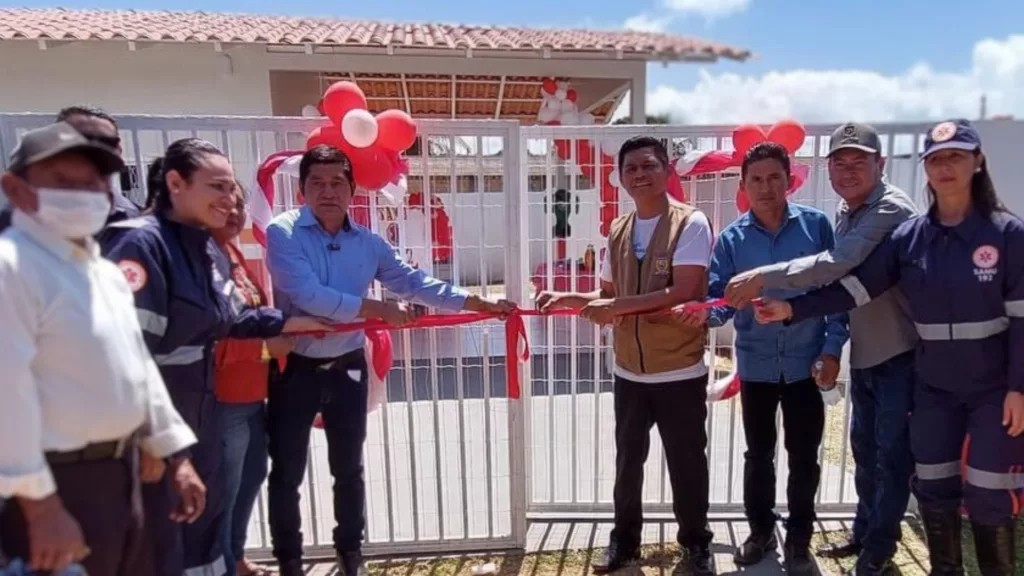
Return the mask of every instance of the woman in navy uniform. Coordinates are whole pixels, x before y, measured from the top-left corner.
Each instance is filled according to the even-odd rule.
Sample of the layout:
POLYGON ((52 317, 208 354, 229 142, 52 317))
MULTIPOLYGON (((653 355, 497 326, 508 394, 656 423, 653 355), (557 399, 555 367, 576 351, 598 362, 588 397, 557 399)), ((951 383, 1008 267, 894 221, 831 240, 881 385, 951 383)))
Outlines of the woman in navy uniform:
POLYGON ((898 284, 908 300, 920 340, 916 352, 917 382, 911 424, 911 440, 916 466, 913 488, 919 503, 929 547, 933 574, 962 574, 960 507, 965 504, 972 524, 978 562, 983 576, 1012 576, 1014 572, 1014 523, 1024 497, 1024 352, 1024 223, 1001 205, 988 172, 978 133, 967 120, 938 123, 927 135, 923 159, 932 205, 928 213, 903 223, 860 267, 838 282, 787 302, 768 300, 757 312, 759 321, 785 320, 791 322, 852 309, 898 284), (965 467, 960 464, 966 438, 968 443, 965 467))
POLYGON ((219 543, 219 533, 223 515, 221 464, 222 458, 220 411, 212 381, 213 345, 221 338, 270 338, 285 332, 326 329, 326 325, 307 317, 286 318, 270 307, 244 309, 224 255, 214 244, 208 230, 223 227, 236 206, 238 189, 231 164, 221 151, 207 141, 191 138, 174 142, 150 168, 148 184, 156 193, 151 215, 110 225, 101 239, 105 255, 123 270, 135 295, 137 312, 149 350, 156 360, 177 410, 196 433, 199 443, 190 449, 193 464, 207 487, 207 510, 179 510, 170 487, 175 478, 165 478, 144 488, 147 530, 154 555, 155 572, 160 576, 220 576, 226 569, 219 543))

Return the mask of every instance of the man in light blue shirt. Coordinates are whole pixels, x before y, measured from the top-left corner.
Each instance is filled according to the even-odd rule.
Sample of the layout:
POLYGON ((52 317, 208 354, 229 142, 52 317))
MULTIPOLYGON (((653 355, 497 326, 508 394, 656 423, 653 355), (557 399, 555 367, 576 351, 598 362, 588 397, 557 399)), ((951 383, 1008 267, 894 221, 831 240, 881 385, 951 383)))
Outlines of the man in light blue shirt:
MULTIPOLYGON (((510 301, 488 301, 436 279, 408 265, 386 241, 369 230, 352 222, 347 213, 355 189, 350 160, 335 148, 320 145, 306 152, 300 161, 300 186, 307 205, 277 216, 267 228, 267 263, 273 282, 276 306, 284 311, 321 317, 337 324, 379 318, 396 327, 415 321, 416 312, 405 303, 380 301, 367 297, 374 279, 398 297, 449 312, 468 311, 508 314, 517 308, 510 301)), ((272 466, 269 478, 269 516, 274 555, 278 560, 281 576, 303 575, 299 487, 305 475, 310 428, 317 413, 322 413, 328 445, 330 470, 334 480, 334 544, 346 576, 366 575, 361 553, 364 524, 364 490, 362 460, 367 418, 368 366, 363 350, 365 337, 362 331, 318 337, 298 337, 282 377, 272 379, 268 391, 268 435, 272 466)))
MULTIPOLYGON (((751 306, 738 311, 726 306, 706 312, 686 314, 687 323, 720 327, 733 318, 736 335, 736 358, 740 380, 746 446, 744 476, 744 501, 751 534, 735 555, 735 561, 742 565, 755 564, 778 545, 775 536, 775 474, 776 414, 781 404, 789 464, 787 537, 784 556, 788 573, 814 575, 815 568, 808 549, 815 519, 814 502, 820 475, 818 455, 824 427, 824 406, 819 387, 833 387, 839 370, 839 359, 848 335, 846 315, 818 318, 790 326, 757 324, 751 306)), ((741 174, 752 208, 723 230, 713 250, 709 275, 709 298, 721 298, 732 276, 762 266, 828 250, 834 246, 834 231, 824 212, 788 202, 786 196, 790 174, 790 159, 785 149, 771 142, 753 146, 742 163, 741 174)))

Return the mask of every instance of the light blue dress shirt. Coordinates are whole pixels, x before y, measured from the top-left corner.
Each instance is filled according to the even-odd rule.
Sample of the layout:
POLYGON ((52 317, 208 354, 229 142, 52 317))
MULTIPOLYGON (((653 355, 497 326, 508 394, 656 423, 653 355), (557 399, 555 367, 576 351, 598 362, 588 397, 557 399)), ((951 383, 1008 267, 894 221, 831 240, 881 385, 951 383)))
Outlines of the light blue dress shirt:
MULTIPOLYGON (((738 311, 730 307, 715 308, 710 312, 708 323, 710 327, 720 327, 733 317, 736 334, 736 349, 738 374, 743 381, 756 382, 789 383, 809 378, 812 364, 821 353, 830 354, 839 358, 849 335, 847 314, 811 319, 787 326, 782 323, 758 324, 754 318, 753 305, 738 311)), ((751 211, 742 215, 723 230, 714 247, 709 272, 709 298, 722 298, 729 280, 740 273, 762 266, 782 262, 832 249, 835 242, 834 231, 826 215, 817 209, 788 202, 786 218, 781 228, 773 233, 759 224, 751 211)), ((801 294, 803 290, 766 290, 763 295, 786 300, 801 294)))
MULTIPOLYGON (((332 236, 321 227, 307 205, 277 216, 267 228, 267 264, 273 283, 275 306, 287 314, 316 316, 338 323, 360 321, 357 315, 373 281, 378 280, 389 291, 401 298, 448 312, 462 311, 468 293, 434 278, 404 262, 396 250, 383 239, 369 230, 349 220, 348 226, 332 236)), ((363 347, 365 338, 363 331, 321 337, 297 337, 294 352, 312 358, 333 358, 363 347)))

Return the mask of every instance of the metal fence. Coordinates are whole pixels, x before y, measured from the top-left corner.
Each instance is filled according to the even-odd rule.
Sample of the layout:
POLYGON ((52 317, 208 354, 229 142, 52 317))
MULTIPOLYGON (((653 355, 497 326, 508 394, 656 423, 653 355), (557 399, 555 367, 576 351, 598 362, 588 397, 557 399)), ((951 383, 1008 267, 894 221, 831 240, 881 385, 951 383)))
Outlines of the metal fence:
MULTIPOLYGON (((608 337, 589 323, 571 318, 532 319, 528 328, 533 357, 523 368, 523 399, 507 399, 503 330, 496 324, 400 332, 395 338, 395 364, 388 378, 386 402, 370 415, 365 461, 368 553, 412 553, 522 547, 528 517, 609 515, 614 471, 612 383, 608 337)), ((637 133, 637 127, 522 127, 508 121, 420 121, 420 138, 410 156, 409 189, 440 199, 454 232, 454 249, 448 258, 435 261, 431 254, 431 223, 438 208, 428 201, 421 217, 408 217, 406 206, 389 206, 375 196, 369 207, 375 229, 436 275, 486 295, 503 295, 527 305, 538 285, 553 286, 561 273, 572 286, 587 278, 578 263, 601 253, 603 239, 598 230, 598 191, 576 164, 576 149, 565 160, 555 153, 555 140, 595 142, 624 139, 637 133), (564 242, 565 267, 558 267, 562 242, 553 236, 551 191, 562 187, 570 194, 572 235, 564 242)), ((173 140, 194 135, 211 141, 226 151, 241 181, 250 183, 260 162, 273 152, 304 147, 305 133, 321 123, 316 119, 245 117, 165 117, 133 116, 119 118, 128 169, 121 185, 137 203, 145 198, 145 168, 173 140)), ((742 510, 742 455, 745 447, 738 401, 715 402, 708 417, 712 512, 735 513, 742 510)), ((828 409, 818 501, 821 511, 852 511, 856 501, 848 441, 849 401, 828 409)), ((302 488, 303 528, 309 553, 329 552, 333 513, 325 438, 314 429, 306 481, 302 488)), ((922 178, 917 160, 925 125, 881 125, 888 179, 919 198, 922 178)), ((809 178, 793 199, 833 213, 837 201, 829 187, 823 155, 832 126, 812 126, 795 160, 809 165, 809 178)), ((691 202, 707 214, 716 231, 735 218, 736 176, 720 175, 683 183, 691 202)), ((694 149, 731 150, 731 127, 644 126, 643 133, 664 139, 675 156, 694 149)), ((643 498, 650 513, 669 513, 672 507, 666 467, 657 434, 653 433, 643 498)), ((52 121, 48 115, 0 115, 0 146, 5 160, 23 131, 52 121)), ((732 333, 729 327, 712 332, 708 356, 712 379, 731 371, 732 333)), ((264 494, 250 526, 249 546, 263 551, 269 546, 264 494)), ((297 201, 294 179, 280 177, 277 210, 291 208, 297 201)), ((778 502, 785 503, 786 456, 778 452, 778 502)), ((621 210, 629 209, 628 197, 622 193, 621 210)))

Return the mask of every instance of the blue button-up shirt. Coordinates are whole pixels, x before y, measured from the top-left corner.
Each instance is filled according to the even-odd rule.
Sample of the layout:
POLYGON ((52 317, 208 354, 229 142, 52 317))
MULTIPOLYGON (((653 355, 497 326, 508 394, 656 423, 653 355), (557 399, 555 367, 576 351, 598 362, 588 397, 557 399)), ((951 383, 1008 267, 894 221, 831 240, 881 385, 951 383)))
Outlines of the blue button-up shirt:
MULTIPOLYGON (((810 377, 812 364, 820 354, 830 354, 839 357, 849 335, 846 314, 814 318, 787 327, 780 323, 758 324, 754 318, 752 305, 739 311, 729 307, 717 308, 711 311, 708 322, 710 327, 719 327, 734 317, 738 374, 743 381, 758 382, 796 382, 810 377)), ((832 249, 835 241, 833 229, 825 214, 814 208, 788 203, 786 217, 780 229, 774 233, 760 225, 752 212, 745 213, 723 230, 714 248, 709 271, 709 298, 724 297, 725 288, 733 276, 761 266, 782 262, 832 249)), ((805 291, 765 289, 763 295, 783 299, 800 295, 805 291)))
MULTIPOLYGON (((357 315, 374 280, 379 280, 386 289, 400 297, 428 306, 451 312, 462 311, 467 293, 408 265, 384 239, 349 219, 349 225, 333 236, 323 229, 307 206, 281 214, 272 221, 267 230, 267 264, 273 282, 275 305, 286 313, 316 316, 338 323, 358 321, 357 315)), ((365 334, 361 331, 321 337, 298 337, 294 351, 304 356, 316 358, 332 358, 363 347, 365 334)))

